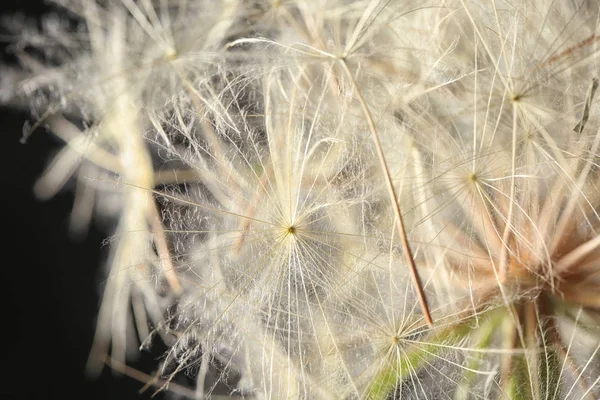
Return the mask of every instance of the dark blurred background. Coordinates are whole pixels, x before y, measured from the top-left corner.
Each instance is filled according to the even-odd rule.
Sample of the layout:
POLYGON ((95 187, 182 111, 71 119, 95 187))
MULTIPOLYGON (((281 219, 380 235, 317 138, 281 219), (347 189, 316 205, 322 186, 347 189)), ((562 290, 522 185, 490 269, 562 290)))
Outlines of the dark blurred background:
MULTIPOLYGON (((31 120, 27 109, 0 106, 0 127, 3 136, 1 173, 5 178, 1 209, 7 222, 2 235, 3 262, 0 270, 2 287, 0 291, 2 316, 0 327, 4 337, 0 354, 0 399, 40 399, 69 398, 94 399, 149 399, 153 389, 141 395, 137 392, 144 384, 128 377, 117 376, 107 367, 96 381, 85 376, 84 368, 92 342, 104 273, 103 265, 109 251, 101 244, 109 232, 92 229, 85 237, 73 238, 68 231, 68 218, 73 199, 72 192, 64 191, 52 200, 42 202, 36 199, 32 190, 33 184, 61 143, 43 128, 37 129, 25 145, 20 143, 23 124, 31 120)), ((37 18, 52 8, 41 0, 20 0, 16 1, 0 1, 0 15, 25 14, 37 18)), ((132 366, 149 371, 158 363, 154 360, 161 354, 145 354, 132 366)), ((11 56, 6 54, 7 40, 2 35, 0 74, 5 73, 1 65, 11 62, 11 56)))

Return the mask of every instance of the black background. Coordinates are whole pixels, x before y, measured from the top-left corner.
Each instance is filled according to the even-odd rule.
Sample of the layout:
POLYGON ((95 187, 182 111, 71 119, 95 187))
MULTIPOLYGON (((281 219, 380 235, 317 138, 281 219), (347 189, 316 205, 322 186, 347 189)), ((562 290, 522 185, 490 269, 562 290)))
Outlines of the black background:
MULTIPOLYGON (((64 191, 50 201, 40 202, 32 193, 33 184, 61 143, 43 128, 37 129, 26 144, 20 143, 23 124, 30 119, 28 111, 0 106, 0 127, 2 134, 1 156, 2 163, 0 171, 4 180, 1 211, 5 222, 1 242, 2 254, 0 299, 1 311, 0 330, 2 337, 0 355, 0 399, 78 398, 85 399, 149 399, 152 391, 140 395, 138 391, 144 385, 130 377, 117 376, 107 367, 98 379, 89 379, 83 371, 91 347, 104 274, 103 265, 109 250, 101 245, 108 233, 94 228, 84 237, 74 238, 68 231, 68 218, 73 199, 71 191, 64 191)), ((41 1, 5 1, 0 2, 0 14, 9 15, 19 12, 32 16, 40 16, 50 8, 41 1)), ((157 354, 145 354, 133 366, 148 371, 157 364, 157 354)), ((3 63, 7 62, 5 41, 1 49, 3 63)))

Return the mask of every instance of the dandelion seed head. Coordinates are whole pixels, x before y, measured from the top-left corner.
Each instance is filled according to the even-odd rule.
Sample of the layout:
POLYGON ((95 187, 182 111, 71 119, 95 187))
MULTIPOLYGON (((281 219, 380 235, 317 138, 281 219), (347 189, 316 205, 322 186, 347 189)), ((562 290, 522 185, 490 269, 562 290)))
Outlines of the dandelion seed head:
POLYGON ((600 109, 596 93, 599 11, 594 1, 496 0, 408 1, 199 1, 167 2, 118 0, 77 2, 63 1, 81 27, 75 32, 55 20, 21 38, 23 70, 33 73, 14 90, 30 100, 33 113, 66 143, 35 188, 40 197, 52 197, 72 178, 78 183, 74 214, 81 227, 106 203, 115 222, 108 276, 93 354, 123 362, 129 357, 136 334, 146 349, 157 339, 168 346, 160 371, 163 390, 183 371, 196 380, 193 398, 224 394, 270 399, 509 398, 553 399, 595 396, 598 352, 598 270, 600 109), (46 60, 28 52, 29 46, 53 57, 46 60))

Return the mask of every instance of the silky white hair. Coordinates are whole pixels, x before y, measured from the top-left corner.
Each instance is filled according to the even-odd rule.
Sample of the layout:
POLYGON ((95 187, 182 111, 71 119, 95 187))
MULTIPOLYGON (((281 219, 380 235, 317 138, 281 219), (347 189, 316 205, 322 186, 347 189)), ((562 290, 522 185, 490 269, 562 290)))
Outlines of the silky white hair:
POLYGON ((71 228, 84 230, 94 216, 114 222, 110 240, 111 255, 89 368, 95 374, 107 363, 120 371, 132 355, 160 340, 169 347, 149 385, 198 399, 218 395, 275 399, 495 398, 580 399, 600 396, 600 179, 598 163, 600 140, 600 105, 597 93, 600 55, 600 4, 594 0, 433 0, 429 1, 261 0, 57 0, 65 15, 46 18, 40 29, 12 26, 20 67, 3 77, 0 99, 30 105, 34 122, 23 135, 43 124, 66 143, 34 186, 39 198, 51 198, 70 180, 77 182, 71 228), (183 387, 176 377, 185 372, 196 380, 195 388, 183 387))

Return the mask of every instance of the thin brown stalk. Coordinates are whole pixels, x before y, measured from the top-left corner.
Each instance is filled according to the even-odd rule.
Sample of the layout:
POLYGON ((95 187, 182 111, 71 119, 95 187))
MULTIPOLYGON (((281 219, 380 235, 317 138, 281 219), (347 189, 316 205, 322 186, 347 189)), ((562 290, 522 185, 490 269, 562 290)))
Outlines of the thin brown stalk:
POLYGON ((181 294, 183 290, 180 282, 175 272, 167 242, 164 230, 157 207, 155 202, 150 202, 147 209, 148 215, 154 236, 154 241, 159 258, 159 263, 166 279, 169 285, 176 294, 181 294))
MULTIPOLYGON (((124 364, 106 355, 104 362, 107 366, 116 371, 145 384, 138 392, 142 393, 151 386, 159 387, 163 385, 164 381, 156 376, 152 376, 124 364)), ((173 392, 181 395, 187 398, 194 398, 195 396, 194 391, 175 383, 169 383, 169 390, 173 392)))
POLYGON ((430 312, 426 296, 424 292, 422 281, 418 273, 413 257, 412 251, 409 245, 401 212, 396 192, 391 177, 372 115, 367 105, 345 60, 340 58, 340 63, 355 90, 357 98, 360 104, 367 121, 377 152, 380 164, 386 183, 389 196, 396 219, 396 223, 399 233, 404 254, 409 267, 413 283, 416 290, 422 312, 427 323, 431 327, 433 327, 433 321, 430 312))

